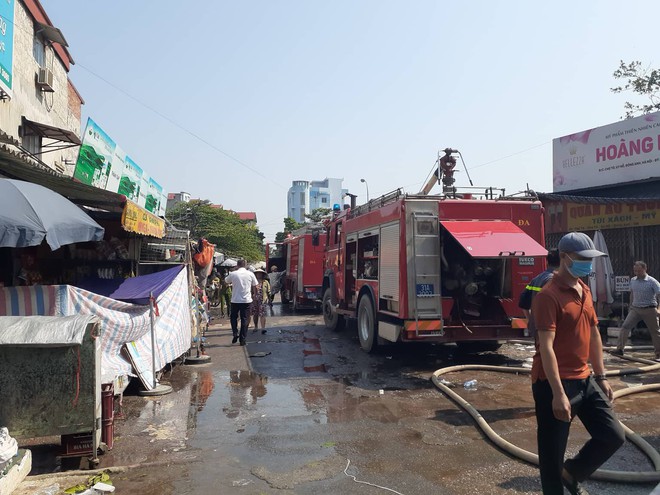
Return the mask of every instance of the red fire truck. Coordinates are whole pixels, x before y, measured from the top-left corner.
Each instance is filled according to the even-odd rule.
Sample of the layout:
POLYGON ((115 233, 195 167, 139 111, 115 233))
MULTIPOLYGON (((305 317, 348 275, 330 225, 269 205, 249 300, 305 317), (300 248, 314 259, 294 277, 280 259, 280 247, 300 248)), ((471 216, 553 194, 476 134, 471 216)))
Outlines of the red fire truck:
POLYGON ((526 323, 517 305, 519 295, 530 279, 545 268, 544 230, 542 204, 531 193, 517 198, 504 196, 504 190, 470 188, 474 192, 460 194, 454 186, 455 150, 447 149, 439 162, 438 170, 418 195, 407 195, 398 190, 359 206, 336 212, 334 218, 327 223, 322 308, 325 326, 335 330, 343 325, 345 318, 356 318, 360 343, 364 351, 373 352, 379 341, 402 342, 424 341, 455 342, 473 348, 496 349, 503 340, 523 337, 526 323), (427 195, 434 183, 442 179, 444 193, 434 196, 427 195), (480 191, 476 199, 474 190, 480 191))
POLYGON ((323 264, 326 236, 322 235, 323 227, 318 225, 307 225, 295 231, 281 243, 267 244, 267 266, 269 270, 274 263, 280 271, 285 271, 282 280, 282 292, 281 297, 283 303, 291 302, 294 310, 301 308, 320 307, 322 293, 321 289, 323 277, 323 264))

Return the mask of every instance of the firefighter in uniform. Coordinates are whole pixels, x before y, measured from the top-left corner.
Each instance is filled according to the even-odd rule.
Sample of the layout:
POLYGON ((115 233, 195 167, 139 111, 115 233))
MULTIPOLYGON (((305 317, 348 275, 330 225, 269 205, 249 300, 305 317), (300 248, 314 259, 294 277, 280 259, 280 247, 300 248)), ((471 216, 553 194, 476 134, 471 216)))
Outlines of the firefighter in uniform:
POLYGON ((521 293, 518 306, 522 309, 524 314, 528 321, 527 327, 530 335, 536 339, 536 329, 531 313, 532 302, 534 297, 552 277, 555 271, 559 267, 560 261, 558 250, 556 248, 548 251, 547 258, 547 269, 534 277, 521 293))

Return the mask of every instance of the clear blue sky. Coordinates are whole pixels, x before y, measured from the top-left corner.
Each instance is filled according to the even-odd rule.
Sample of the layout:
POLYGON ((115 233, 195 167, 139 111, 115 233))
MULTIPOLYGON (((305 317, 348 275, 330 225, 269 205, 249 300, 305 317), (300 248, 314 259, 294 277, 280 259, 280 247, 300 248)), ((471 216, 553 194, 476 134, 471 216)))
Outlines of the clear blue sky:
MULTIPOLYGON (((639 60, 657 67, 657 20, 660 16, 660 1, 525 2, 521 1, 442 2, 438 0, 229 1, 117 0, 109 2, 82 0, 41 0, 54 24, 64 32, 76 63, 69 75, 85 100, 83 121, 90 115, 137 163, 169 192, 184 191, 237 211, 257 211, 259 227, 270 241, 283 226, 287 190, 293 180, 344 178, 344 186, 364 200, 366 177, 371 198, 402 186, 408 192, 417 192, 430 171, 440 148, 453 147, 462 151, 475 185, 504 187, 511 193, 529 187, 539 191, 552 191, 552 138, 617 121, 623 114, 623 96, 609 92, 619 60, 639 60), (212 145, 204 143, 111 86, 94 73, 212 145), (242 165, 216 150, 238 159, 242 165)), ((457 185, 469 185, 461 166, 457 185)))

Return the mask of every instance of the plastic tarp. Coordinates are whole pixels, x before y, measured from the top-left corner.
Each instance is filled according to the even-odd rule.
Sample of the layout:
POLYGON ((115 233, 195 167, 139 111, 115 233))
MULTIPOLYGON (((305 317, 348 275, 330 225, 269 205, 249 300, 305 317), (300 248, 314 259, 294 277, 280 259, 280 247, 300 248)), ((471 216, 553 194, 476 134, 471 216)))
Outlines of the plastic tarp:
POLYGON ((88 325, 100 321, 95 316, 87 315, 83 316, 77 315, 64 317, 40 316, 14 317, 10 316, 0 317, 0 345, 9 346, 26 346, 55 347, 81 345, 88 325))
POLYGON ((124 279, 100 279, 92 278, 83 280, 78 286, 91 292, 118 300, 140 305, 148 305, 151 292, 156 300, 171 284, 184 267, 180 265, 157 273, 124 279))
MULTIPOLYGON (((11 287, 0 289, 0 315, 20 316, 39 315, 54 316, 95 315, 101 320, 101 363, 102 383, 108 383, 121 375, 141 376, 153 373, 151 362, 152 349, 151 342, 149 306, 138 305, 116 300, 76 287, 64 285, 52 286, 11 287), (130 349, 142 356, 137 367, 150 369, 135 369, 124 353, 130 349)), ((179 269, 178 274, 169 286, 156 300, 158 315, 155 319, 155 353, 156 371, 175 360, 189 349, 191 338, 191 320, 187 270, 179 269)))

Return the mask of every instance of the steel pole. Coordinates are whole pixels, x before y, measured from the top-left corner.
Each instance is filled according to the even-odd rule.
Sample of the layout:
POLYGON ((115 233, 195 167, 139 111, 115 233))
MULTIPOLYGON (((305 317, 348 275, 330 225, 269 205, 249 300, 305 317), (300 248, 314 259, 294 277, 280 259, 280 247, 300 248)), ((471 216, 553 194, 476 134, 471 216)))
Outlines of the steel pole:
POLYGON ((153 387, 155 390, 157 386, 156 379, 156 360, 155 356, 156 352, 155 341, 155 334, 154 311, 154 307, 153 292, 150 292, 150 325, 151 333, 152 355, 152 360, 153 382, 153 387))

